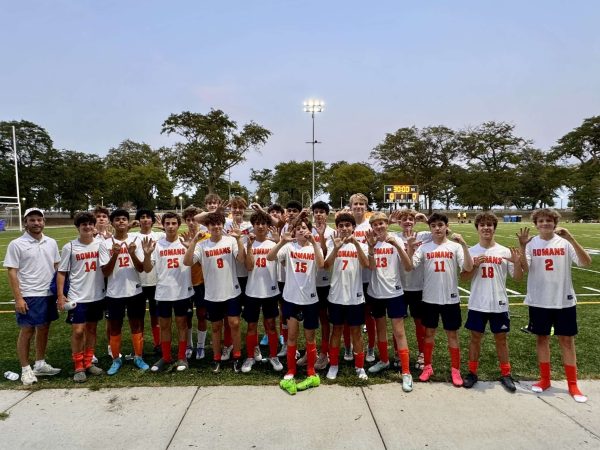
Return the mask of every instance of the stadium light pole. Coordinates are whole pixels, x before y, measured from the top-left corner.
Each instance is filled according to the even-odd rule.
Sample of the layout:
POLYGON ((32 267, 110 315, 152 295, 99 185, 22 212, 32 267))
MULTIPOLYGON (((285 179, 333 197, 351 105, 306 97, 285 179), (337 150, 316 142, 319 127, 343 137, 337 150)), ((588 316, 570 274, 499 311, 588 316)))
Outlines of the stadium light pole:
POLYGON ((304 102, 304 112, 311 113, 312 123, 312 141, 306 143, 312 144, 312 205, 315 201, 315 144, 321 143, 315 139, 315 113, 322 112, 324 109, 324 102, 320 100, 311 99, 304 102))
POLYGON ((16 196, 18 205, 19 217, 19 231, 23 230, 22 223, 22 206, 21 202, 19 185, 18 168, 17 152, 16 141, 16 134, 15 127, 12 125, 13 142, 14 162, 15 170, 16 192, 16 196))
POLYGON ((181 215, 183 212, 182 202, 183 198, 180 194, 179 198, 180 206, 181 215))

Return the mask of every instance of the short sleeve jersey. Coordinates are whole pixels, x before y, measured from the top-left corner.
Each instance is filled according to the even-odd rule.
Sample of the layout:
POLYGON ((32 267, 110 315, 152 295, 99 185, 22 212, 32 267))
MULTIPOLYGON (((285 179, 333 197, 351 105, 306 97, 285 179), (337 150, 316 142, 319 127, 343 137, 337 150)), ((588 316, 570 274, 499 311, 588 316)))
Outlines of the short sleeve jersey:
MULTIPOLYGON (((364 220, 361 224, 357 224, 355 228, 354 235, 360 243, 367 244, 366 237, 366 231, 371 230, 371 226, 368 220, 364 220)), ((367 283, 371 280, 371 270, 365 267, 362 271, 362 282, 367 283)))
POLYGON ((62 272, 69 272, 69 290, 67 296, 70 301, 74 301, 78 303, 89 303, 103 299, 105 294, 104 276, 103 276, 99 262, 99 248, 101 244, 98 240, 94 239, 91 244, 82 244, 78 238, 64 245, 61 252, 61 259, 58 270, 62 272))
MULTIPOLYGON (((402 266, 401 269, 401 274, 402 284, 405 291, 422 291, 424 282, 424 270, 423 265, 422 265, 407 273, 402 266)), ((416 232, 416 248, 427 242, 431 242, 431 233, 427 231, 416 232)), ((407 239, 401 232, 396 235, 405 245, 405 250, 407 250, 407 239)))
POLYGON ((288 302, 300 305, 307 305, 316 303, 318 299, 316 292, 316 279, 317 265, 315 262, 315 251, 313 245, 302 246, 295 242, 289 242, 280 249, 277 255, 278 260, 285 263, 285 270, 286 276, 283 297, 288 302))
POLYGON ((120 241, 115 238, 105 239, 99 249, 99 258, 101 266, 106 266, 111 258, 113 241, 121 246, 120 251, 113 270, 108 278, 106 296, 113 298, 123 298, 135 296, 142 292, 140 277, 132 261, 128 251, 128 245, 135 241, 137 248, 135 254, 141 262, 144 258, 140 237, 136 234, 128 236, 125 241, 120 241))
MULTIPOLYGON (((248 235, 253 232, 253 227, 250 222, 246 221, 242 221, 239 225, 241 233, 242 242, 245 247, 247 245, 248 235)), ((244 263, 236 262, 237 276, 240 277, 248 277, 248 272, 244 263)), ((224 228, 225 232, 228 234, 230 233, 233 227, 233 219, 227 219, 224 228)))
POLYGON ((574 262, 577 266, 581 264, 572 244, 558 235, 554 235, 551 240, 544 240, 537 236, 532 239, 526 246, 525 254, 529 269, 527 283, 527 294, 525 298, 525 304, 542 308, 559 309, 571 307, 576 304, 576 296, 572 284, 571 267, 574 262))
POLYGON ((268 298, 276 296, 280 293, 277 281, 277 271, 278 261, 267 261, 267 255, 272 248, 277 245, 271 240, 267 240, 260 242, 255 240, 252 245, 252 254, 254 258, 254 265, 252 270, 248 272, 248 280, 245 294, 250 297, 257 298, 268 298))
POLYGON ((462 246, 455 242, 447 241, 439 245, 432 241, 422 245, 418 248, 413 257, 413 263, 415 267, 422 265, 424 266, 424 278, 423 301, 427 303, 438 304, 442 305, 460 303, 460 299, 458 289, 458 276, 464 264, 464 252, 462 246))
POLYGON ((230 236, 225 235, 217 242, 207 239, 197 244, 194 253, 193 261, 201 264, 203 271, 205 283, 205 299, 209 301, 218 302, 226 301, 241 295, 241 289, 237 278, 236 263, 236 259, 238 252, 238 247, 236 239, 230 236))
POLYGON ((17 273, 21 294, 24 297, 46 296, 51 295, 49 288, 55 273, 54 265, 60 262, 60 257, 57 244, 55 240, 42 234, 42 238, 38 241, 26 232, 22 236, 10 242, 8 246, 4 261, 4 267, 18 269, 17 273))
MULTIPOLYGON (((141 283, 143 287, 148 286, 156 286, 157 281, 155 268, 149 273, 143 272, 140 273, 140 277, 141 283)), ((148 234, 138 233, 140 245, 142 240, 146 237, 150 237, 153 241, 157 242, 165 237, 165 233, 163 232, 152 231, 148 234)))
POLYGON ((401 277, 401 267, 400 257, 398 251, 392 244, 378 240, 374 247, 374 256, 376 264, 376 269, 371 271, 371 277, 367 292, 372 297, 378 299, 394 298, 402 295, 403 291, 401 277))
POLYGON ((468 302, 468 308, 477 311, 495 313, 508 312, 508 298, 506 288, 507 273, 514 274, 514 265, 505 259, 511 256, 510 250, 508 248, 496 243, 495 245, 489 248, 485 248, 478 244, 470 248, 469 252, 473 258, 481 256, 485 257, 484 262, 474 269, 475 272, 471 281, 471 291, 468 302))
MULTIPOLYGON (((328 297, 328 301, 335 304, 348 305, 355 305, 365 303, 363 288, 362 277, 362 267, 359 261, 358 252, 355 245, 351 243, 346 243, 338 251, 334 260, 331 273, 331 285, 328 297)), ((363 244, 359 244, 366 255, 368 251, 367 245, 363 244)), ((333 252, 333 243, 328 244, 329 252, 333 252)))
MULTIPOLYGON (((316 286, 319 287, 330 286, 330 271, 324 268, 317 270, 316 286)), ((327 226, 325 230, 324 236, 327 244, 330 241, 334 233, 334 229, 328 226, 327 226)), ((317 229, 313 227, 312 232, 316 242, 320 244, 320 237, 317 229)))
POLYGON ((155 298, 158 301, 174 301, 186 299, 193 295, 193 289, 191 279, 191 268, 183 264, 186 249, 178 239, 174 242, 169 242, 165 237, 158 241, 152 254, 151 259, 157 278, 155 298))

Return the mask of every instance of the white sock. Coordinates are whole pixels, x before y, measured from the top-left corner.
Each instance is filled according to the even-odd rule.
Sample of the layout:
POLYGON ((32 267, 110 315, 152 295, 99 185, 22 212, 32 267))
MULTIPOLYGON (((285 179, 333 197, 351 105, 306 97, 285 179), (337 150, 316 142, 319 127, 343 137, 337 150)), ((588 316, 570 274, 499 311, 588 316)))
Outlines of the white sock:
POLYGON ((32 370, 31 366, 29 365, 22 367, 22 373, 28 372, 32 370))
POLYGON ((200 348, 204 348, 205 346, 205 342, 207 334, 207 331, 205 331, 197 330, 197 347, 200 348))
POLYGON ((38 368, 44 365, 45 364, 45 360, 43 359, 41 360, 36 360, 34 366, 34 368, 38 368))
POLYGON ((187 329, 187 346, 192 347, 193 345, 192 335, 192 331, 191 329, 187 329))

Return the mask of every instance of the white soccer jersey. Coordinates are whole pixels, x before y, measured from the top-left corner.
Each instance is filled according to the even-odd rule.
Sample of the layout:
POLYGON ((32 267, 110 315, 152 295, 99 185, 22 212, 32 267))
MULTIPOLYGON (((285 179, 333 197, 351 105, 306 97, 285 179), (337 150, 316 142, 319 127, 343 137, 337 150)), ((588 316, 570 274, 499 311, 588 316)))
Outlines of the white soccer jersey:
POLYGON ((397 249, 391 244, 386 242, 377 241, 374 247, 374 256, 376 264, 376 269, 371 271, 371 276, 367 292, 372 297, 378 299, 394 298, 403 295, 403 291, 401 277, 401 265, 400 256, 397 249))
MULTIPOLYGON (((366 236, 366 232, 372 229, 370 224, 368 220, 364 220, 361 224, 357 224, 353 233, 357 240, 361 243, 367 244, 366 236)), ((365 267, 362 271, 362 282, 367 284, 370 280, 371 276, 371 270, 365 267)))
POLYGON ((525 298, 525 304, 532 306, 544 308, 557 309, 572 307, 576 304, 576 296, 573 288, 571 274, 571 267, 574 262, 579 267, 581 264, 572 244, 558 235, 554 235, 552 239, 546 241, 537 236, 527 244, 525 253, 529 270, 527 284, 527 294, 525 298))
POLYGON ((106 266, 111 258, 113 241, 122 246, 112 272, 108 278, 106 296, 113 298, 122 298, 131 297, 140 294, 142 291, 139 273, 134 266, 128 251, 128 245, 134 241, 136 245, 135 255, 142 262, 144 258, 141 242, 138 235, 129 235, 125 241, 120 241, 113 237, 105 240, 99 248, 99 258, 101 267, 106 266))
POLYGON ((460 299, 458 289, 458 276, 464 264, 464 252, 462 246, 455 242, 447 241, 439 245, 432 241, 422 245, 417 249, 413 257, 413 265, 417 267, 422 264, 424 268, 423 302, 439 305, 460 303, 460 299))
POLYGON ((4 261, 4 267, 18 269, 17 274, 22 297, 50 296, 49 288, 55 273, 54 265, 60 262, 60 257, 57 244, 55 240, 42 234, 42 238, 38 241, 26 232, 22 236, 10 242, 8 246, 4 261))
MULTIPOLYGON (((404 266, 401 266, 401 278, 403 287, 405 291, 422 291, 424 282, 424 269, 422 265, 409 272, 404 270, 404 266)), ((419 247, 423 244, 432 241, 431 232, 427 231, 416 232, 416 244, 415 249, 419 247)), ((408 250, 407 243, 407 238, 400 232, 396 234, 397 238, 401 239, 405 246, 405 250, 408 250)))
MULTIPOLYGON (((335 304, 348 305, 354 305, 361 304, 365 302, 363 290, 362 275, 362 267, 359 261, 358 252, 355 245, 351 243, 346 243, 339 249, 332 266, 331 277, 331 285, 328 297, 328 301, 335 304)), ((359 244, 366 256, 368 250, 367 245, 363 244, 359 244)), ((329 252, 333 252, 333 243, 327 246, 329 252)))
MULTIPOLYGON (((141 272, 140 275, 141 284, 143 287, 150 286, 156 286, 157 282, 156 272, 153 266, 151 273, 141 272)), ((153 241, 157 242, 161 239, 165 238, 165 233, 161 232, 151 231, 149 234, 137 233, 139 237, 140 246, 145 237, 150 237, 153 241)))
MULTIPOLYGON (((253 232, 253 227, 251 223, 247 221, 242 221, 239 226, 241 233, 242 242, 245 248, 246 244, 247 246, 248 235, 253 232)), ((237 276, 240 277, 248 277, 248 272, 244 263, 236 262, 237 276)), ((233 228, 233 219, 227 219, 224 227, 224 231, 229 234, 233 228)))
POLYGON ((61 252, 61 261, 59 265, 58 270, 62 272, 68 272, 69 282, 69 290, 67 296, 68 300, 80 303, 89 303, 103 299, 105 294, 104 278, 99 261, 99 248, 101 244, 98 240, 94 239, 91 244, 82 244, 78 238, 64 245, 61 252))
MULTIPOLYGON (((324 268, 317 270, 316 286, 321 287, 330 286, 330 271, 324 268)), ((327 246, 333 235, 335 230, 327 225, 324 235, 326 242, 327 246)), ((320 246, 320 237, 317 229, 313 226, 312 233, 316 241, 320 246)))
POLYGON ((162 238, 157 243, 151 257, 152 264, 156 274, 157 280, 155 298, 158 301, 174 301, 186 299, 192 296, 194 293, 191 280, 191 268, 183 264, 186 249, 178 239, 174 242, 169 242, 166 238, 162 238))
POLYGON ((245 294, 250 297, 257 298, 267 298, 275 296, 279 294, 277 278, 277 271, 278 261, 267 261, 267 255, 272 248, 277 245, 271 240, 266 240, 262 242, 254 240, 251 250, 254 258, 254 265, 253 270, 248 271, 248 279, 245 294))
POLYGON ((476 268, 471 283, 471 291, 468 303, 468 308, 476 311, 496 313, 508 312, 508 298, 506 288, 506 280, 508 272, 512 277, 514 273, 514 265, 505 259, 510 257, 511 253, 508 248, 496 243, 492 248, 485 248, 478 244, 470 248, 469 252, 473 258, 484 256, 486 260, 476 268))
POLYGON ((303 305, 313 304, 319 301, 316 292, 316 278, 317 266, 315 262, 315 250, 313 245, 302 246, 295 242, 289 242, 280 249, 277 255, 278 260, 284 262, 286 275, 283 297, 287 302, 303 305))
POLYGON ((205 299, 209 301, 220 302, 235 298, 241 294, 241 289, 237 278, 236 263, 236 259, 238 252, 238 247, 236 239, 230 236, 223 235, 218 242, 214 242, 209 238, 197 244, 194 253, 193 259, 194 263, 198 262, 202 265, 205 288, 205 299))

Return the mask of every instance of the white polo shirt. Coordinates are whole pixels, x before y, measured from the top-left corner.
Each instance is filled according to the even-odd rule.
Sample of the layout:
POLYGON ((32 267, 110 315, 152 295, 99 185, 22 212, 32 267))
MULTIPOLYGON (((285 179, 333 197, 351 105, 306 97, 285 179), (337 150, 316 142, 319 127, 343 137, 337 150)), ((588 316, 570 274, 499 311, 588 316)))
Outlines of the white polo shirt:
POLYGON ((57 244, 55 240, 43 234, 39 241, 26 232, 22 236, 10 242, 8 246, 4 262, 4 267, 18 269, 17 276, 19 283, 22 297, 27 297, 46 296, 51 295, 49 288, 55 273, 54 265, 60 263, 60 256, 57 244))

